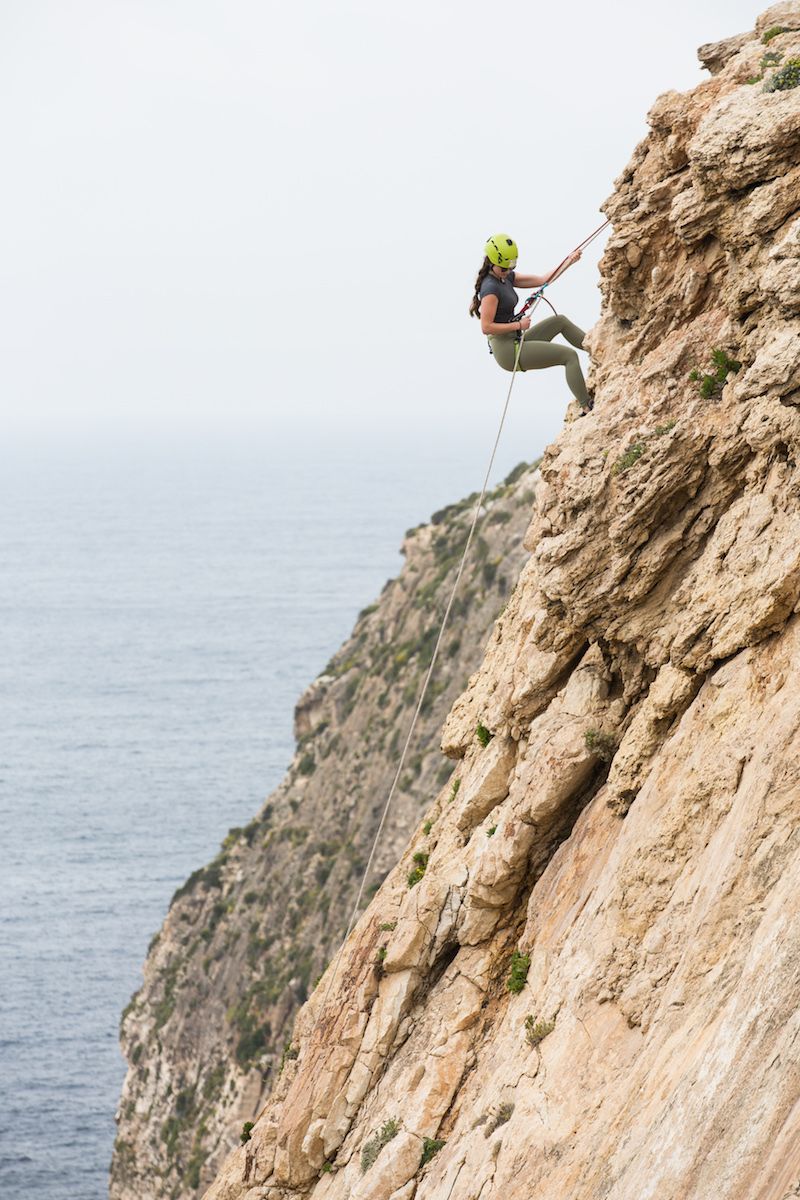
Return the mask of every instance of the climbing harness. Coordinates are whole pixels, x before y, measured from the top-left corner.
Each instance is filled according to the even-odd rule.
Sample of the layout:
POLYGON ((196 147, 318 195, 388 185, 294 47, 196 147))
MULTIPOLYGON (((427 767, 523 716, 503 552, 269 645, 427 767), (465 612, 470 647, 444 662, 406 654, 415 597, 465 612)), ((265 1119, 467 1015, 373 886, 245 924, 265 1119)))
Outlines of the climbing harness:
MULTIPOLYGON (((307 1044, 307 1050, 311 1047, 319 1022, 326 1007, 345 947, 356 921, 365 886, 371 870, 380 839, 398 783, 402 774, 407 754, 437 660, 441 644, 479 518, 508 410, 525 332, 518 341, 514 365, 500 422, 479 498, 476 504, 470 529, 443 617, 431 659, 394 778, 384 806, 347 929, 336 957, 326 990, 307 1044)), ((548 281, 526 301, 523 311, 532 311, 545 288, 566 270, 572 255, 589 244, 610 222, 606 221, 603 225, 572 251, 555 270, 548 281)))

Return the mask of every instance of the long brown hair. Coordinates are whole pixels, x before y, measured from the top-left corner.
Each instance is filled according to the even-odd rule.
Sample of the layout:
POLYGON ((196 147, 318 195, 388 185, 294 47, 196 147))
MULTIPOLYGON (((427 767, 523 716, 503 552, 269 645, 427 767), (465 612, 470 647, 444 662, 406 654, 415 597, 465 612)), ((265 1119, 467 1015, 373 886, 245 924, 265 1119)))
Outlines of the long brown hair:
POLYGON ((475 285, 475 292, 469 310, 470 316, 479 316, 480 302, 480 288, 483 281, 490 272, 493 264, 488 257, 484 257, 483 263, 478 273, 475 285))

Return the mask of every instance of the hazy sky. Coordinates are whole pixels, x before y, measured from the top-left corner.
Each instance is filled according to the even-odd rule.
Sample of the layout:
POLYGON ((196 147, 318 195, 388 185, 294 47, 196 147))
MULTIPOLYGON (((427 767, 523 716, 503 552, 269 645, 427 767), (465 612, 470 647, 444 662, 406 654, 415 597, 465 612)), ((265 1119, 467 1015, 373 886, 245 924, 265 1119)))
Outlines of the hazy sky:
MULTIPOLYGON (((547 271, 602 221, 597 211, 645 130, 645 113, 660 91, 689 88, 703 79, 695 47, 752 27, 760 8, 740 0, 676 0, 658 7, 616 0, 493 7, 477 2, 326 0, 28 0, 16 6, 6 1, 0 66, 5 251, 1 293, 0 404, 3 415, 208 415, 336 410, 349 420, 366 410, 469 413, 496 404, 509 378, 493 364, 467 307, 486 237, 505 230, 517 239, 522 270, 547 271)), ((557 289, 556 305, 587 328, 598 315, 597 244, 557 289)), ((560 415, 568 398, 560 369, 521 380, 520 390, 560 415)))

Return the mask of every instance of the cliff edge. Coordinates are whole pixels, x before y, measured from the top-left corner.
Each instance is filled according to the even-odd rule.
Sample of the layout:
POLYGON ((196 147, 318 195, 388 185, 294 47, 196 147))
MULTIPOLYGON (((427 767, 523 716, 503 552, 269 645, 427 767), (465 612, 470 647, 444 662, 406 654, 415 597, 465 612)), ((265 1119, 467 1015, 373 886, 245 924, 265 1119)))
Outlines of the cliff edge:
POLYGON ((758 19, 754 30, 700 50, 713 76, 688 93, 659 96, 649 115, 649 129, 604 207, 614 231, 601 265, 603 314, 590 335, 595 412, 568 425, 545 454, 527 544, 532 556, 494 629, 482 666, 449 712, 442 747, 457 762, 397 866, 389 873, 350 937, 336 978, 327 972, 298 1015, 288 1057, 272 1096, 208 1192, 208 1200, 483 1200, 512 1196, 517 1200, 785 1200, 800 1193, 800 913, 800 472, 800 86, 800 3, 777 4, 758 19))

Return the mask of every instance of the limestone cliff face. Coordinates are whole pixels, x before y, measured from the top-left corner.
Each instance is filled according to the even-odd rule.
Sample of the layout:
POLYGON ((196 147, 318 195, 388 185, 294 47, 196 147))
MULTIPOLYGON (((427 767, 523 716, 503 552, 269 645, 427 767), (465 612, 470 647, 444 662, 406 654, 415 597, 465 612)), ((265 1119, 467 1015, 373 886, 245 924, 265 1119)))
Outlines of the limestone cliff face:
MULTIPOLYGON (((180 887, 144 966, 144 984, 123 1015, 121 1038, 129 1066, 117 1117, 119 1129, 112 1166, 111 1196, 122 1200, 200 1195, 238 1139, 244 1122, 255 1118, 274 1082, 296 1011, 345 934, 380 816, 403 749, 478 497, 436 513, 433 523, 408 532, 403 546, 407 562, 376 603, 362 613, 353 634, 299 701, 294 719, 298 750, 283 782, 248 827, 231 830, 218 857, 180 887)), ((486 499, 484 516, 465 573, 365 894, 368 900, 402 853, 451 766, 438 749, 442 721, 453 701, 480 662, 492 625, 529 554, 523 546, 539 472, 521 465, 486 499)))
POLYGON ((785 1200, 800 1193, 800 574, 800 89, 766 91, 755 78, 800 55, 800 4, 788 2, 763 13, 753 31, 701 49, 713 76, 689 93, 661 95, 649 115, 650 128, 605 206, 615 231, 601 265, 604 311, 591 336, 595 412, 568 424, 545 455, 527 544, 533 555, 492 635, 483 665, 449 712, 442 745, 456 766, 349 939, 338 971, 330 967, 294 1023, 293 1054, 245 1144, 234 1152, 208 1193, 208 1200, 491 1200, 666 1200, 785 1200), (479 722, 494 735, 486 746, 475 736, 479 722))

